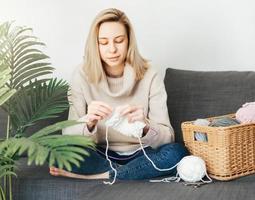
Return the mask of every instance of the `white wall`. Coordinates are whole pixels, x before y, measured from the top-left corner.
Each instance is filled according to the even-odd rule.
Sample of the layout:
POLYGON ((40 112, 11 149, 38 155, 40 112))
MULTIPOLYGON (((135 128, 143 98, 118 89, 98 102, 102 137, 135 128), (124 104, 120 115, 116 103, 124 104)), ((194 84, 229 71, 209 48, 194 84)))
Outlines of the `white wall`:
POLYGON ((51 58, 53 65, 56 69, 56 76, 69 80, 74 66, 81 62, 86 37, 91 23, 96 14, 101 10, 105 8, 114 7, 121 9, 128 15, 132 22, 135 29, 139 48, 143 56, 152 61, 153 66, 158 68, 162 76, 166 67, 170 67, 182 69, 201 70, 255 70, 255 0, 89 0, 0 0, 0 22, 8 20, 15 20, 17 25, 25 25, 34 28, 34 34, 47 44, 45 51, 51 58))

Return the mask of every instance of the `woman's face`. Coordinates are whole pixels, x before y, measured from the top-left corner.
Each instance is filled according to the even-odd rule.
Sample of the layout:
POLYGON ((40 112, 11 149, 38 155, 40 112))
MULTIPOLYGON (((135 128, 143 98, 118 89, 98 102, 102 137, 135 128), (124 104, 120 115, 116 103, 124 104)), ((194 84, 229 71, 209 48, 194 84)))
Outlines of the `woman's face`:
POLYGON ((98 39, 99 47, 99 51, 101 59, 102 60, 105 67, 110 68, 116 68, 121 67, 123 68, 125 63, 128 47, 128 38, 126 30, 124 25, 118 22, 105 22, 100 25, 99 30, 98 39))

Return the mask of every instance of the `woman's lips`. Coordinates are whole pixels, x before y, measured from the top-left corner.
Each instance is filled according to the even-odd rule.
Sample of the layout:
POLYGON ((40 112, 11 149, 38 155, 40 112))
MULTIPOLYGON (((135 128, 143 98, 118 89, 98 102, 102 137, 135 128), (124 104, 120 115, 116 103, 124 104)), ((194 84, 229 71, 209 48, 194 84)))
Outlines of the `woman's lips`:
POLYGON ((115 57, 109 57, 108 60, 113 61, 119 60, 117 59, 121 56, 117 56, 115 57))
POLYGON ((110 57, 107 59, 112 59, 117 58, 120 56, 116 56, 114 57, 110 57))

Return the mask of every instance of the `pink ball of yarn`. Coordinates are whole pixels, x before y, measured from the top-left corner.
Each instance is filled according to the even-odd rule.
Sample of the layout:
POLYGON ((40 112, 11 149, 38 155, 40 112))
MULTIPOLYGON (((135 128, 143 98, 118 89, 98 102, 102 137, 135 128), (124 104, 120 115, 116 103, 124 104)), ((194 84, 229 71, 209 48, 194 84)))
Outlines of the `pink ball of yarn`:
POLYGON ((245 103, 242 107, 237 110, 236 115, 236 119, 241 123, 255 123, 255 102, 248 102, 250 103, 245 103))

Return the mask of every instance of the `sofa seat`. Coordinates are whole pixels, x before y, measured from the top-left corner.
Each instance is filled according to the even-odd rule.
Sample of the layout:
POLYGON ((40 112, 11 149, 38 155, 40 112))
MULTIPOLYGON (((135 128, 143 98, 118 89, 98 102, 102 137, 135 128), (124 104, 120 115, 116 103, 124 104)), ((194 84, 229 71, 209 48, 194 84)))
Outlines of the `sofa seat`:
POLYGON ((196 200, 200 199, 213 200, 225 200, 229 199, 234 200, 254 200, 255 194, 255 175, 250 175, 230 181, 218 181, 214 180, 211 184, 202 185, 201 187, 195 188, 192 186, 185 186, 183 182, 177 183, 151 183, 146 180, 142 181, 118 181, 112 186, 104 184, 102 180, 82 180, 50 176, 48 166, 46 165, 40 167, 36 166, 27 166, 26 162, 27 162, 26 158, 19 160, 18 178, 13 181, 14 200, 64 200, 84 200, 88 199, 99 200, 151 200, 159 199, 162 200, 196 200))

